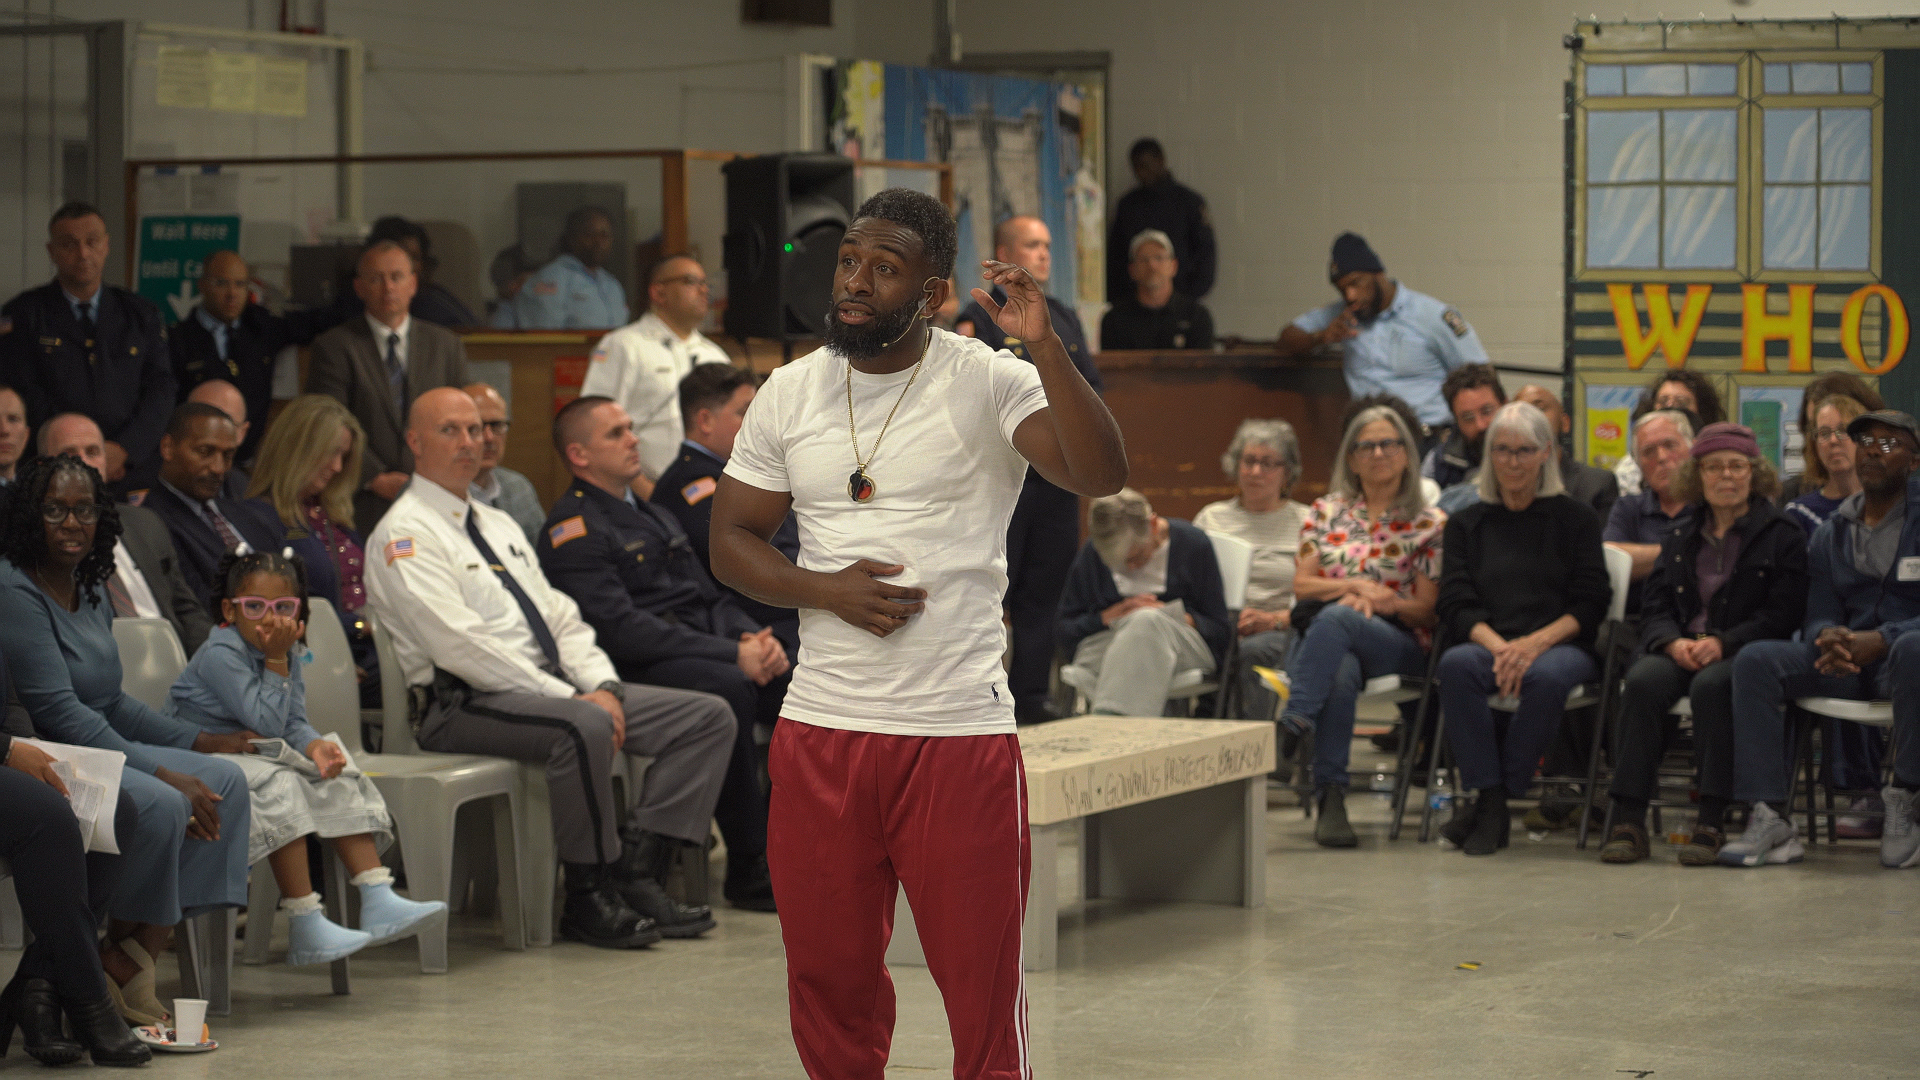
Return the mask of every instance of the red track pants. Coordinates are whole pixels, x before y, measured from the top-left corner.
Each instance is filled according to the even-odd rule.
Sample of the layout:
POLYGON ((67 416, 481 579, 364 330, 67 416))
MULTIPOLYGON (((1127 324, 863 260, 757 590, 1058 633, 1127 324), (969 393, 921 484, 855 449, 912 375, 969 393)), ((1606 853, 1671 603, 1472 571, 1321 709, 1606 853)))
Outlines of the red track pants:
POLYGON ((933 737, 891 735, 823 728, 782 718, 770 747, 771 803, 768 854, 788 963, 791 1022, 798 1053, 812 1080, 883 1080, 895 1017, 895 992, 884 962, 898 887, 905 887, 932 976, 943 994, 953 1039, 955 1078, 1030 1079, 1021 939, 1030 866, 1027 797, 1016 735, 933 737))

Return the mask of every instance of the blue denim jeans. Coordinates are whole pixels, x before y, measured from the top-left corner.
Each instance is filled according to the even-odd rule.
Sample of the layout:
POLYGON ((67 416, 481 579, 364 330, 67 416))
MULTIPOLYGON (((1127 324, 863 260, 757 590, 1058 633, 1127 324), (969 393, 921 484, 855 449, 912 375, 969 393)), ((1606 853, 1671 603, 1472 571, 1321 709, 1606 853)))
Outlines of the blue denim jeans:
POLYGON ((1793 748, 1789 746, 1782 706, 1799 697, 1820 696, 1858 699, 1890 698, 1893 703, 1896 776, 1905 783, 1920 785, 1920 633, 1909 633, 1897 639, 1879 664, 1855 675, 1827 676, 1814 669, 1819 650, 1809 642, 1763 641, 1746 645, 1734 658, 1733 689, 1734 719, 1734 798, 1739 801, 1785 802, 1791 794, 1793 748))
POLYGON ((1366 680, 1389 674, 1417 676, 1424 672, 1425 654, 1412 634, 1384 618, 1365 616, 1347 605, 1329 604, 1314 617, 1288 665, 1292 693, 1285 713, 1309 720, 1315 733, 1313 783, 1346 786, 1357 699, 1366 680))
POLYGON ((1491 652, 1477 643, 1466 643, 1447 649, 1438 665, 1439 697, 1444 713, 1447 741, 1460 770, 1462 786, 1476 791, 1503 783, 1511 796, 1524 796, 1544 752, 1558 730, 1570 690, 1596 677, 1596 664, 1591 654, 1575 645, 1556 645, 1537 657, 1522 678, 1518 706, 1508 726, 1504 743, 1496 737, 1489 697, 1498 693, 1491 652))

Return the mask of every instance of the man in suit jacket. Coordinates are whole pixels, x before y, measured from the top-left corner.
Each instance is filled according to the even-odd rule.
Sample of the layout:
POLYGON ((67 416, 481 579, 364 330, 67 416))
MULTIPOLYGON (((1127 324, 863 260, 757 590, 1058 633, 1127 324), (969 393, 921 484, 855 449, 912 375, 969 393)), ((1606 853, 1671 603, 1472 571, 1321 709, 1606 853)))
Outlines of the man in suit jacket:
POLYGON ((82 412, 97 421, 107 439, 105 479, 114 484, 153 473, 158 442, 176 395, 160 313, 151 302, 130 291, 103 283, 110 243, 104 220, 93 206, 76 202, 60 206, 50 223, 47 249, 56 267, 56 280, 21 293, 0 309, 0 325, 10 323, 10 332, 0 340, 0 379, 23 395, 30 424, 38 425, 59 412, 82 412))
POLYGON ((368 534, 406 484, 414 462, 404 438, 406 410, 421 393, 440 387, 460 387, 470 382, 463 343, 450 331, 410 316, 408 307, 419 285, 412 257, 398 243, 383 241, 370 245, 361 257, 354 287, 365 306, 364 317, 353 318, 318 337, 312 346, 306 392, 328 394, 345 404, 366 431, 361 488, 355 499, 356 526, 368 534))
MULTIPOLYGON (((1573 458, 1563 448, 1560 453, 1560 466, 1567 495, 1594 508, 1602 522, 1606 522, 1619 495, 1618 479, 1612 471, 1596 468, 1573 458)), ((1571 423, 1557 394, 1537 384, 1528 384, 1516 394, 1515 399, 1534 405, 1546 416, 1557 443, 1571 430, 1571 423)))
MULTIPOLYGON (((223 380, 235 386, 245 402, 245 414, 265 419, 272 401, 272 382, 277 354, 288 345, 308 345, 321 333, 342 321, 334 309, 278 315, 250 300, 250 267, 236 252, 220 250, 207 258, 200 281, 201 302, 168 331, 168 344, 177 390, 182 399, 195 387, 210 380, 223 380)), ((240 461, 251 462, 266 430, 263 422, 245 430, 237 457, 240 461)))
MULTIPOLYGON (((164 617, 172 625, 188 657, 193 655, 213 629, 213 621, 185 578, 166 523, 155 513, 137 505, 119 506, 122 534, 115 547, 115 574, 107 586, 117 617, 164 617)), ((69 413, 50 418, 39 431, 39 451, 43 456, 72 455, 98 470, 105 464, 104 440, 97 425, 83 414, 69 413)))
POLYGON ((168 527, 186 582, 204 607, 211 611, 216 571, 221 558, 244 543, 251 549, 277 551, 284 546, 285 529, 269 508, 258 502, 238 502, 221 494, 239 440, 238 431, 230 418, 218 408, 199 402, 187 402, 176 407, 160 446, 162 463, 158 481, 152 488, 129 497, 159 516, 168 527))
MULTIPOLYGON (((650 500, 678 519, 704 571, 711 573, 709 546, 713 494, 755 391, 756 378, 751 372, 724 363, 699 364, 680 381, 678 393, 685 436, 675 460, 659 477, 650 500)), ((798 611, 770 606, 727 589, 740 605, 762 625, 770 628, 790 656, 798 656, 798 611)), ((796 562, 800 546, 796 519, 790 514, 772 539, 772 546, 796 562)))

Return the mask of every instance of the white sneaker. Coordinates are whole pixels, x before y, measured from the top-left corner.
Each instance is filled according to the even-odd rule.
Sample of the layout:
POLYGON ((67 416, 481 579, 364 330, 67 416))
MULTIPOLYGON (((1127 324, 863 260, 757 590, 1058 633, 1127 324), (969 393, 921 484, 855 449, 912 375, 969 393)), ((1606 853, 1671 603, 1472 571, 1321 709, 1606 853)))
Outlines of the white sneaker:
POLYGON ((1797 862, 1804 858, 1805 848, 1792 824, 1778 815, 1771 806, 1763 802, 1755 802, 1747 829, 1741 836, 1724 844, 1718 854, 1718 861, 1725 865, 1746 867, 1797 862))

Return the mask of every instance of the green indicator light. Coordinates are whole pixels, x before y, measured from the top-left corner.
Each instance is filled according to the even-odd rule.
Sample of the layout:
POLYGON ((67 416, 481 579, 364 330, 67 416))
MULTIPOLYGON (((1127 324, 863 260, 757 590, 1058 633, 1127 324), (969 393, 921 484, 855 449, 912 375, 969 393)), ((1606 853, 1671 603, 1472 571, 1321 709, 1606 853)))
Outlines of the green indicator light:
POLYGON ((784 250, 789 253, 794 250, 794 246, 791 242, 784 245, 784 250))

